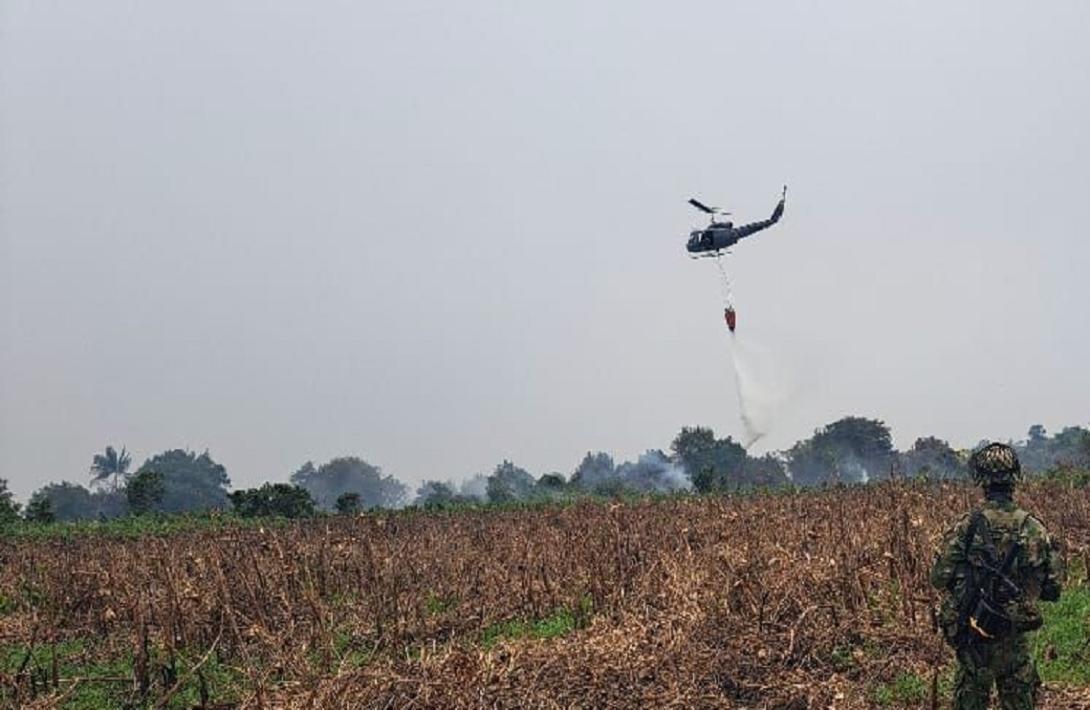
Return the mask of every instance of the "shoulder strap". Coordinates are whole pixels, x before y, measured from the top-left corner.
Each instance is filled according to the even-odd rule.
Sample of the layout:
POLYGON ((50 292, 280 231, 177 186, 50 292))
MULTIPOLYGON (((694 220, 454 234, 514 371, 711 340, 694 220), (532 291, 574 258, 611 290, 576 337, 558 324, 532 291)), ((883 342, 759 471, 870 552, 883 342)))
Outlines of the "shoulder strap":
POLYGON ((1018 510, 1016 514, 1016 518, 1018 525, 1015 537, 1006 555, 1000 568, 1001 573, 1005 575, 1010 572, 1010 567, 1022 546, 1023 536, 1023 531, 1029 516, 1024 510, 1018 510))
POLYGON ((1004 575, 1009 574, 1011 566, 1021 547, 1021 539, 1016 539, 1009 549, 999 569, 1000 573, 1004 575))
POLYGON ((975 510, 970 518, 970 522, 965 532, 963 540, 963 553, 967 556, 971 544, 984 517, 982 510, 975 510))

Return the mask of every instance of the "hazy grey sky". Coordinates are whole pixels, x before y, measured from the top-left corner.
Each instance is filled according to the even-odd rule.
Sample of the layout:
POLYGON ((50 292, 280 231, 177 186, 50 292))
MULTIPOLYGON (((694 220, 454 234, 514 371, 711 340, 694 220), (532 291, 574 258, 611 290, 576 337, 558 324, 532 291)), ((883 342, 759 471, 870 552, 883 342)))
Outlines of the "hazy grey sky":
POLYGON ((683 239, 702 219, 684 202, 690 195, 730 207, 742 221, 767 217, 782 182, 791 185, 786 218, 776 228, 740 245, 732 256, 740 335, 756 350, 764 383, 784 393, 764 448, 782 448, 846 413, 883 418, 901 447, 934 432, 963 447, 985 437, 1021 437, 1029 425, 1090 424, 1090 233, 1090 5, 1084 2, 769 3, 401 2, 0 2, 0 474, 22 498, 50 479, 84 481, 91 456, 108 444, 128 446, 136 463, 167 447, 208 448, 238 486, 285 479, 303 461, 356 453, 407 481, 466 476, 509 458, 535 472, 570 471, 589 448, 626 458, 668 444, 681 425, 700 423, 738 437, 741 426, 715 267, 685 258, 683 239))

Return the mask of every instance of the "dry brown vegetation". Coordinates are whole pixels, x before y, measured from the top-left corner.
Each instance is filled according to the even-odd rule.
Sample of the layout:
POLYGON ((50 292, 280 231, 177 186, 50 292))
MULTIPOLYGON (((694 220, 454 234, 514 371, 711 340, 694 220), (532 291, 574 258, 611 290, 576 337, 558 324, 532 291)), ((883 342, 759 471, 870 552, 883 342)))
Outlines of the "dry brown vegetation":
MULTIPOLYGON (((47 705, 77 697, 79 688, 108 683, 131 702, 190 704, 201 702, 269 706, 360 707, 865 707, 877 703, 875 691, 908 675, 924 682, 923 706, 931 705, 932 681, 941 696, 950 655, 934 632, 931 611, 936 599, 925 578, 941 530, 978 501, 978 491, 961 485, 902 483, 807 493, 665 500, 534 509, 387 514, 306 522, 286 527, 229 529, 132 540, 95 538, 0 541, 0 589, 9 606, 0 620, 0 642, 7 648, 71 648, 73 639, 86 657, 128 659, 115 678, 68 675, 53 654, 30 654, 0 679, 4 702, 47 705)), ((1067 557, 1084 565, 1090 550, 1090 489, 1040 483, 1026 487, 1019 497, 1063 541, 1067 557)), ((1054 687, 1052 705, 1070 707, 1078 693, 1054 687)))

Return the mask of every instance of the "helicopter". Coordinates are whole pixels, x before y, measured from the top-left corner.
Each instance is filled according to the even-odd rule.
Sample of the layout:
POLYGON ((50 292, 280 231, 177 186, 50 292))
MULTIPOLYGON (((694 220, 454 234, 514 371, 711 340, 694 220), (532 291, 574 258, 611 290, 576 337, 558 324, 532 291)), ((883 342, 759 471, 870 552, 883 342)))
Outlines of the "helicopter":
POLYGON ((723 250, 728 249, 743 238, 772 226, 779 221, 784 211, 787 188, 785 184, 778 203, 769 219, 735 227, 731 221, 717 221, 717 217, 726 216, 732 214, 715 207, 710 207, 694 198, 689 199, 689 204, 711 216, 710 224, 706 228, 693 230, 686 245, 687 250, 693 258, 708 257, 718 257, 723 250))

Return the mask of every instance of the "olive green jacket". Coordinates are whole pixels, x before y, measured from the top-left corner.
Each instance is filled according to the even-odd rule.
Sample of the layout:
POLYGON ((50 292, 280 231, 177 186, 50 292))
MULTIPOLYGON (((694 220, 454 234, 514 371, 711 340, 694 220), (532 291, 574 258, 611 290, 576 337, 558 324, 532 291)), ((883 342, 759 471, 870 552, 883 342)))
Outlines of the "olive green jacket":
POLYGON ((964 515, 946 532, 930 574, 930 582, 934 587, 949 592, 940 611, 940 622, 949 639, 954 631, 949 625, 957 623, 953 600, 961 598, 971 566, 978 566, 986 559, 989 540, 998 561, 1004 558, 1016 540, 1021 540, 1021 547, 1011 564, 1009 577, 1023 592, 1020 599, 1011 602, 1005 610, 1014 624, 1015 631, 1029 631, 1041 626, 1041 616, 1037 604, 1038 600, 1053 601, 1059 598, 1063 574, 1062 563, 1055 544, 1040 521, 1008 500, 987 500, 981 507, 985 524, 979 524, 968 551, 964 543, 973 514, 964 515))

